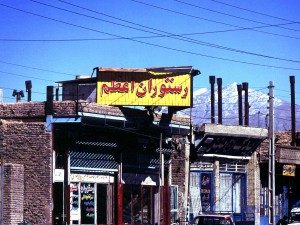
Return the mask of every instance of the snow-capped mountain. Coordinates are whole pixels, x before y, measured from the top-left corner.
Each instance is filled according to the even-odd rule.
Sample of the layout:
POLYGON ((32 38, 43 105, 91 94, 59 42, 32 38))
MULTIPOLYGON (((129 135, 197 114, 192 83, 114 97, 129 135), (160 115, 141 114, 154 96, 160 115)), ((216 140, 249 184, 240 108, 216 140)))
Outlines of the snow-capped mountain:
MULTIPOLYGON (((268 113, 269 115, 269 95, 263 92, 250 89, 248 90, 249 112, 249 126, 258 127, 268 127, 269 121, 268 113)), ((193 108, 184 110, 179 112, 188 115, 192 114, 193 124, 211 123, 211 90, 206 88, 201 88, 194 92, 193 101, 193 108)), ((237 82, 227 86, 223 86, 222 91, 222 124, 234 125, 238 125, 238 101, 237 82)), ((274 129, 278 131, 285 131, 291 129, 291 106, 289 102, 280 99, 275 96, 274 103, 274 129)), ((218 95, 217 88, 215 88, 215 122, 218 123, 218 95)), ((297 119, 297 111, 300 111, 300 106, 296 105, 296 129, 299 130, 300 126, 299 119, 299 115, 297 119)), ((244 115, 244 90, 243 93, 243 117, 244 115)), ((263 90, 267 92, 269 90, 263 90)))

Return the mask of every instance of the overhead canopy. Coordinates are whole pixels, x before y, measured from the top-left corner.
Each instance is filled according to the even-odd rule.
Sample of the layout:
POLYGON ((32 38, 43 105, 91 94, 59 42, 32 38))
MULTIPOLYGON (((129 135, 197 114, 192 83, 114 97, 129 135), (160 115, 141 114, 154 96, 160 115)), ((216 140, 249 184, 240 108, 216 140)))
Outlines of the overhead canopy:
POLYGON ((267 129, 250 127, 238 126, 233 126, 214 124, 204 124, 196 130, 196 135, 195 146, 198 156, 207 156, 232 158, 237 157, 249 157, 256 149, 260 144, 268 135, 267 129))

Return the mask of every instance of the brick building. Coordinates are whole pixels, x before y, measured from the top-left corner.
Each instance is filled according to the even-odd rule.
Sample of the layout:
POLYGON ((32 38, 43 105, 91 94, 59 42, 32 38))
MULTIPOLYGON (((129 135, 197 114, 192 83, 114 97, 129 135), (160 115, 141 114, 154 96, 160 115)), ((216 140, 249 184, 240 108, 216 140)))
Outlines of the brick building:
MULTIPOLYGON (((182 116, 171 113, 157 113, 150 107, 143 109, 137 109, 119 106, 115 107, 102 105, 95 103, 95 90, 97 81, 94 77, 67 82, 62 82, 63 88, 63 101, 53 101, 53 87, 47 87, 47 102, 0 104, 1 132, 0 137, 2 175, 1 183, 4 187, 1 191, 1 217, 6 225, 10 224, 14 225, 26 220, 33 224, 43 225, 54 224, 156 224, 169 224, 185 214, 187 199, 188 176, 186 172, 189 162, 188 154, 190 145, 188 137, 191 131, 191 121, 189 116, 182 116), (173 174, 177 177, 172 181, 173 174)), ((181 86, 169 87, 164 88, 164 95, 168 92, 181 93, 181 86)), ((134 73, 149 73, 144 70, 134 70, 134 73)), ((189 73, 195 73, 189 68, 182 68, 189 73)), ((180 72, 180 68, 175 68, 176 77, 180 72)), ((142 88, 138 95, 145 94, 142 88)), ((188 94, 189 89, 185 89, 183 93, 188 94)))
MULTIPOLYGON (((168 113, 156 113, 152 107, 139 109, 120 106, 115 107, 97 104, 97 78, 87 78, 61 82, 63 97, 62 101, 53 101, 53 87, 47 87, 47 101, 38 103, 24 103, 0 104, 0 151, 2 171, 1 182, 4 187, 1 191, 1 214, 5 224, 16 224, 25 220, 38 225, 63 224, 172 224, 178 219, 185 221, 198 213, 217 212, 233 213, 238 222, 260 223, 260 199, 261 169, 257 157, 257 148, 267 136, 265 129, 239 126, 230 126, 211 124, 204 124, 191 130, 191 117, 174 114, 171 107, 168 113), (190 143, 192 131, 195 136, 195 141, 190 143)), ((140 73, 146 71, 136 70, 132 71, 118 70, 123 73, 129 72, 140 73)), ((116 72, 102 69, 101 72, 108 73, 116 72)), ((167 91, 179 91, 178 87, 167 91)), ((110 90, 116 91, 113 85, 110 90)))
POLYGON ((43 122, 45 117, 43 103, 24 103, 20 104, 0 104, 0 151, 2 171, 1 184, 2 182, 1 201, 1 214, 4 219, 4 224, 16 224, 25 220, 30 220, 34 224, 51 224, 52 210, 52 150, 51 133, 47 131, 45 122, 43 122))
MULTIPOLYGON (((284 216, 288 216, 291 209, 300 205, 300 195, 298 190, 300 189, 300 181, 299 177, 300 171, 300 150, 299 145, 293 145, 293 143, 299 143, 299 137, 297 132, 296 140, 292 141, 292 131, 287 131, 285 132, 276 132, 275 139, 275 184, 276 218, 278 220, 284 216)), ((267 139, 262 144, 257 150, 261 177, 260 184, 260 191, 261 201, 260 206, 261 224, 268 224, 268 170, 269 148, 269 143, 267 139)))
MULTIPOLYGON (((5 224, 17 224, 24 220, 36 224, 54 224, 62 219, 63 212, 70 218, 71 214, 70 202, 71 195, 67 192, 75 190, 71 183, 92 183, 98 185, 98 199, 104 183, 112 184, 110 188, 105 187, 107 195, 110 190, 114 200, 109 203, 113 206, 110 213, 106 216, 98 219, 105 219, 107 224, 117 223, 118 213, 123 203, 118 200, 116 191, 129 191, 121 189, 117 186, 120 150, 119 145, 128 147, 133 152, 125 151, 122 159, 124 174, 122 183, 129 183, 144 182, 143 190, 153 192, 153 201, 157 196, 159 185, 159 155, 161 129, 157 132, 157 126, 149 127, 148 136, 144 136, 147 132, 142 135, 136 136, 118 129, 111 129, 116 127, 133 130, 132 118, 127 117, 126 122, 123 112, 119 108, 81 102, 79 108, 80 115, 77 110, 77 103, 72 101, 53 102, 53 113, 51 120, 46 114, 47 103, 21 103, 1 104, 0 116, 1 120, 0 128, 1 132, 0 144, 3 175, 1 181, 4 188, 1 192, 3 209, 1 213, 5 224), (65 183, 60 180, 61 176, 57 175, 62 168, 66 170, 66 159, 71 163, 67 166, 68 173, 64 172, 65 177, 70 176, 72 180, 64 179, 65 183), (64 212, 60 210, 65 207, 64 212), (103 133, 109 136, 104 137, 103 133)), ((184 144, 175 141, 184 139, 189 130, 189 118, 175 115, 163 133, 162 152, 165 158, 165 184, 169 187, 173 186, 172 190, 176 195, 176 207, 171 210, 168 205, 165 209, 177 216, 178 210, 177 196, 183 196, 180 192, 184 192, 182 179, 175 185, 171 184, 170 171, 170 153, 176 149, 172 166, 182 168, 182 159, 178 159, 176 155, 184 154, 184 144), (166 137, 170 138, 170 143, 165 143, 166 137), (170 137, 172 133, 177 135, 170 137)), ((154 117, 154 123, 163 122, 161 114, 154 117)), ((170 193, 165 187, 161 198, 167 198, 170 193)), ((134 110, 133 117, 141 119, 140 111, 134 110)), ((184 171, 175 170, 175 174, 181 176, 184 171)), ((142 111, 143 115, 148 112, 142 111)), ((150 216, 154 217, 153 212, 150 216)))

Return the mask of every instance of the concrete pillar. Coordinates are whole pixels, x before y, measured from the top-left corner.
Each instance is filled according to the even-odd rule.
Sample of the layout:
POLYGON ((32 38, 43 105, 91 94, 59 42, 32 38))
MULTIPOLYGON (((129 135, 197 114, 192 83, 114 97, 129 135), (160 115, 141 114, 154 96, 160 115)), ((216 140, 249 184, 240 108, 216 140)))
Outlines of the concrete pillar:
POLYGON ((190 164, 189 160, 190 154, 190 143, 186 143, 185 146, 185 188, 184 205, 186 210, 185 213, 185 218, 188 219, 189 215, 189 197, 188 199, 189 193, 189 187, 190 169, 190 164))
POLYGON ((247 215, 247 220, 253 220, 255 221, 255 225, 260 225, 260 174, 259 165, 256 152, 254 152, 251 157, 251 159, 247 165, 247 215))
POLYGON ((216 212, 220 211, 220 197, 219 193, 220 187, 220 168, 219 161, 215 160, 214 163, 213 167, 214 179, 214 204, 212 209, 210 210, 214 210, 216 212))

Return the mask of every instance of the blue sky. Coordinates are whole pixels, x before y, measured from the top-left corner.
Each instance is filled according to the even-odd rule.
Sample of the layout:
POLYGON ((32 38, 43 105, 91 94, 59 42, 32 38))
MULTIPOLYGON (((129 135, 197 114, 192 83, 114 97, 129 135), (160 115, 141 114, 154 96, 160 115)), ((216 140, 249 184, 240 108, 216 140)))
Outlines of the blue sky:
MULTIPOLYGON (((13 89, 25 90, 25 80, 32 80, 32 101, 46 101, 46 86, 55 85, 55 81, 74 79, 76 75, 91 75, 93 67, 144 68, 166 66, 192 66, 202 72, 194 79, 194 90, 209 86, 209 75, 223 78, 223 84, 248 82, 251 89, 268 92, 269 80, 275 83, 274 96, 290 101, 290 89, 289 76, 295 76, 296 84, 296 103, 300 104, 300 92, 299 88, 300 78, 300 14, 300 2, 296 0, 249 0, 245 1, 235 0, 172 0, 159 1, 137 0, 67 1, 24 0, 20 1, 0 0, 0 85, 3 89, 3 102, 14 102, 13 89)), ((26 101, 26 96, 21 101, 26 101)))

